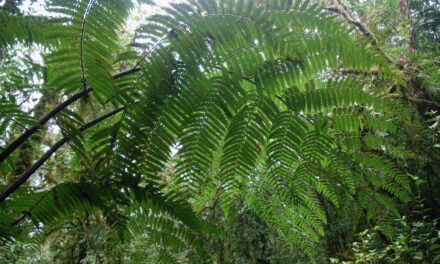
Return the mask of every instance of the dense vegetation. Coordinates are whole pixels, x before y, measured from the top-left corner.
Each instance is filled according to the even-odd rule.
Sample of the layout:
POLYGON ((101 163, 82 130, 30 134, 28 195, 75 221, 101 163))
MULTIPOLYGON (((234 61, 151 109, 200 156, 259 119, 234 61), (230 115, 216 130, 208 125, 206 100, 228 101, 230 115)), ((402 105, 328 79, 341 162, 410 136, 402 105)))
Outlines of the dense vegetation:
POLYGON ((50 0, 37 3, 33 1, 1 0, 0 21, 0 209, 0 263, 440 263, 440 42, 440 4, 438 0, 253 0, 196 0, 171 3, 123 0, 50 0))

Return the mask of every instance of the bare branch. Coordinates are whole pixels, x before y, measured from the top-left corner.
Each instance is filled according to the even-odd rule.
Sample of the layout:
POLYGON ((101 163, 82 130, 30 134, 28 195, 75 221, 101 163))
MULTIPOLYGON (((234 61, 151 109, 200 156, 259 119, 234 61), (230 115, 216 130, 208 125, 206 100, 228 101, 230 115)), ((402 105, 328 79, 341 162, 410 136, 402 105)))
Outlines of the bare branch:
POLYGON ((370 39, 370 44, 377 47, 378 49, 382 54, 388 62, 393 63, 393 59, 388 55, 379 47, 379 43, 373 32, 369 29, 367 25, 353 18, 350 14, 345 8, 346 7, 342 6, 338 0, 332 0, 332 6, 326 8, 328 11, 336 13, 342 16, 348 23, 353 25, 361 31, 363 35, 370 39))

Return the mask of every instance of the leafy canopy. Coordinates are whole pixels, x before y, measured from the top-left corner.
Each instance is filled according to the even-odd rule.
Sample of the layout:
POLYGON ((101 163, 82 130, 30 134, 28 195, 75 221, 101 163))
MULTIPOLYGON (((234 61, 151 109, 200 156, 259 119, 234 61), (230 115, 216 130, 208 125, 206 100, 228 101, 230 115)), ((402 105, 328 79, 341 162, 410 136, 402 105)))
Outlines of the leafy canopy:
MULTIPOLYGON (((308 1, 201 0, 172 4, 151 16, 137 28, 130 45, 122 45, 121 29, 135 3, 128 0, 51 0, 46 3, 51 17, 22 16, 0 11, 0 44, 2 49, 11 49, 24 43, 35 43, 44 47, 44 88, 66 97, 91 88, 91 94, 56 115, 57 123, 71 150, 64 158, 71 163, 66 177, 54 184, 21 187, 1 205, 0 232, 4 238, 19 237, 22 225, 32 223, 39 234, 54 231, 74 215, 103 214, 117 241, 125 241, 148 236, 166 252, 179 252, 190 246, 199 256, 206 254, 201 243, 204 236, 228 236, 201 217, 203 211, 213 203, 220 206, 226 218, 233 202, 240 200, 287 241, 303 250, 313 262, 317 244, 325 232, 329 208, 350 214, 355 226, 362 221, 377 224, 386 236, 392 236, 392 219, 400 216, 395 201, 406 202, 410 200, 410 182, 408 176, 393 161, 409 154, 398 144, 397 129, 408 124, 410 113, 397 101, 386 96, 387 88, 395 86, 404 90, 404 80, 398 69, 383 57, 380 49, 364 37, 355 37, 345 24, 319 5, 308 1), (79 128, 92 118, 83 109, 92 109, 95 116, 122 107, 121 111, 84 132, 79 128), (118 75, 121 70, 130 73, 118 75)), ((23 111, 3 94, 0 98, 2 140, 6 145, 25 131, 18 124, 28 127, 36 124, 36 119, 23 111)), ((3 173, 14 174, 15 152, 0 165, 3 173)))

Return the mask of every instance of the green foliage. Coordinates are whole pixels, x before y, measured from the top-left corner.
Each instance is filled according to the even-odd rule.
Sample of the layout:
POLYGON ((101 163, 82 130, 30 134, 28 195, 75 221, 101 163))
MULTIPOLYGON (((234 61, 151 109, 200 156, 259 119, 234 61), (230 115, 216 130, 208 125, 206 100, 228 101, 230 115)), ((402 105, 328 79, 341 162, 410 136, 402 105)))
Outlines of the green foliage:
POLYGON ((52 19, 51 24, 46 32, 47 39, 56 40, 56 48, 47 56, 48 72, 48 86, 70 93, 79 89, 92 86, 96 92, 96 96, 102 100, 113 95, 115 88, 111 77, 112 71, 113 54, 118 48, 118 31, 128 14, 132 6, 131 1, 76 1, 54 0, 50 2, 49 9, 57 18, 52 19))
MULTIPOLYGON (((411 131, 414 111, 389 95, 389 90, 399 88, 406 92, 407 79, 397 66, 387 60, 380 49, 369 44, 367 39, 356 37, 341 20, 335 18, 319 4, 307 1, 202 0, 171 4, 146 20, 137 28, 130 47, 121 46, 121 30, 135 4, 131 1, 53 0, 46 3, 51 16, 42 18, 17 16, 1 11, 0 18, 8 22, 0 24, 0 47, 15 47, 21 43, 38 43, 44 47, 44 90, 58 93, 62 97, 92 87, 90 95, 56 115, 57 137, 67 137, 70 148, 62 148, 64 155, 54 157, 55 181, 48 181, 50 173, 42 171, 36 184, 22 187, 1 205, 0 232, 8 243, 22 245, 11 238, 25 238, 28 227, 39 238, 52 237, 68 243, 59 246, 64 254, 69 248, 76 259, 85 263, 128 261, 143 261, 138 248, 142 240, 151 243, 152 260, 167 263, 207 260, 210 250, 204 242, 232 238, 231 251, 252 251, 252 258, 231 254, 244 263, 268 258, 269 250, 253 245, 254 241, 267 240, 289 253, 293 247, 303 261, 315 263, 320 261, 318 248, 335 218, 344 215, 352 232, 363 226, 377 226, 376 231, 387 239, 394 240, 393 219, 401 217, 400 206, 412 200, 411 182, 403 160, 412 155, 412 149, 401 143, 411 137, 399 130, 411 131), (116 107, 124 107, 121 112, 83 133, 78 129, 91 119, 116 107), (140 254, 132 259, 123 258, 126 249, 140 254), (250 222, 234 227, 231 221, 243 219, 250 222), (128 70, 129 74, 112 76, 117 70, 128 70), (237 214, 236 201, 245 203, 237 214)), ((14 103, 0 97, 2 141, 11 130, 10 121, 30 126, 36 123, 14 103)), ((13 161, 4 171, 16 178, 13 161)), ((289 259, 277 258, 274 252, 273 263, 288 263, 289 259)), ((68 255, 50 256, 54 259, 69 259, 68 255)), ((10 183, 3 179, 2 186, 10 183)))
POLYGON ((35 42, 38 43, 46 41, 42 36, 44 29, 47 25, 49 19, 42 17, 14 15, 0 9, 0 31, 2 34, 0 38, 0 47, 11 46, 18 42, 31 43, 35 42))
POLYGON ((430 221, 425 216, 423 220, 411 222, 404 218, 397 220, 398 224, 396 239, 389 244, 383 243, 376 233, 377 227, 372 230, 367 229, 358 235, 358 240, 351 245, 353 254, 353 260, 347 261, 342 261, 332 258, 330 263, 421 263, 440 263, 440 237, 438 231, 438 220, 430 221))

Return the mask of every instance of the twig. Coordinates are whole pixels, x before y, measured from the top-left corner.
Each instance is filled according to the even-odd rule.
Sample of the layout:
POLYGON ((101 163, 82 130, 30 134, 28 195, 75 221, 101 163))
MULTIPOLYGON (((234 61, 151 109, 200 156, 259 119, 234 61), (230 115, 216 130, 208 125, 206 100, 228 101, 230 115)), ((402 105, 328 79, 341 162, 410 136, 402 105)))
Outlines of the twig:
POLYGON ((2 114, 12 121, 17 124, 21 127, 27 131, 29 129, 25 127, 27 126, 25 126, 20 122, 17 120, 12 116, 8 114, 1 110, 0 111, 1 115, 2 114))
POLYGON ((439 108, 440 110, 440 103, 434 101, 418 98, 414 97, 410 97, 406 96, 406 97, 399 94, 390 94, 386 96, 388 97, 395 98, 405 99, 412 102, 419 103, 423 103, 435 106, 439 108))
POLYGON ((18 224, 20 222, 27 218, 31 213, 34 208, 41 203, 46 196, 51 192, 49 191, 48 191, 34 204, 26 211, 12 222, 11 225, 14 226, 18 224))

